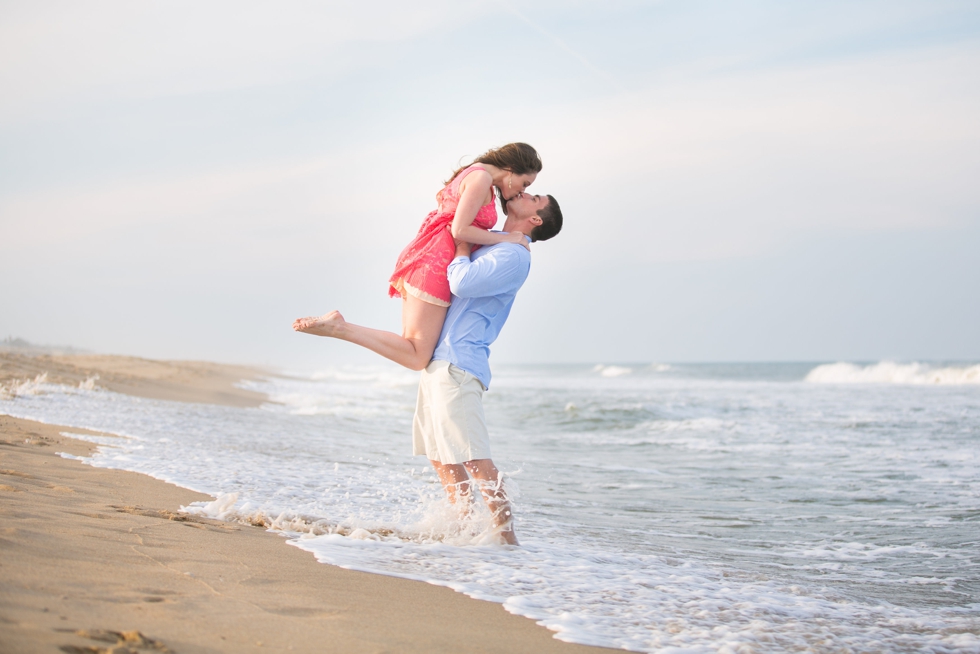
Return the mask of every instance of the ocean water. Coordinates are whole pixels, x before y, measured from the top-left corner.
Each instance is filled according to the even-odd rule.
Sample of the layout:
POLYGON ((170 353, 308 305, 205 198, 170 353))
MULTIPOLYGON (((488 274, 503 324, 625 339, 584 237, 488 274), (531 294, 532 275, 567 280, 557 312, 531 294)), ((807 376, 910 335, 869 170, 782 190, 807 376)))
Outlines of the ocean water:
POLYGON ((424 458, 410 456, 410 430, 418 375, 392 367, 345 368, 271 378, 246 385, 269 394, 272 403, 249 409, 152 401, 110 393, 91 383, 75 389, 32 381, 0 392, 0 413, 105 432, 103 437, 77 436, 100 444, 87 464, 142 472, 216 497, 214 502, 187 507, 187 511, 269 526, 324 563, 438 583, 537 620, 563 640, 649 652, 980 652, 980 364, 883 363, 692 365, 497 366, 485 404, 495 458, 514 502, 520 549, 488 544, 488 516, 481 510, 460 524, 424 458))

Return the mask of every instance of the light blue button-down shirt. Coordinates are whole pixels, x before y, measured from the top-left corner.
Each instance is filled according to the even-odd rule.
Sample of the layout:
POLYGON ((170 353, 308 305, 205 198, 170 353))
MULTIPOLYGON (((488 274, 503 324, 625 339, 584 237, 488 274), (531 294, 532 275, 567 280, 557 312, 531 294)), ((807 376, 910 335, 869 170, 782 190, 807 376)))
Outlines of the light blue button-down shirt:
POLYGON ((478 378, 485 388, 489 387, 491 376, 489 364, 489 347, 496 339, 509 314, 517 292, 528 276, 531 258, 528 249, 513 242, 480 247, 471 258, 457 257, 448 266, 448 278, 453 296, 440 337, 433 355, 433 360, 447 361, 478 378))

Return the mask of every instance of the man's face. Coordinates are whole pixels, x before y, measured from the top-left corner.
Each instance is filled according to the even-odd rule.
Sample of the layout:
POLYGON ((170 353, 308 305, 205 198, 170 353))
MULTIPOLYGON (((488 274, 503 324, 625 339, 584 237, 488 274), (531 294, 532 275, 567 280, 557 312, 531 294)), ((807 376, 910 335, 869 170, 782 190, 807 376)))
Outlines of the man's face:
POLYGON ((549 204, 550 200, 546 195, 533 195, 525 193, 514 198, 507 202, 508 211, 508 215, 515 218, 523 219, 535 214, 549 204))

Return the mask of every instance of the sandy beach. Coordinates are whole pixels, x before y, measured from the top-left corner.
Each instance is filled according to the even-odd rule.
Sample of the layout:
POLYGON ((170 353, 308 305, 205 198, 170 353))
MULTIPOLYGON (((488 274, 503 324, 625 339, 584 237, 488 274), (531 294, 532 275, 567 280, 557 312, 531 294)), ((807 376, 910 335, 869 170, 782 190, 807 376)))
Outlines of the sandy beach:
MULTIPOLYGON (((61 433, 91 433, 81 429, 50 425, 0 415, 0 553, 0 652, 230 652, 273 651, 310 652, 581 652, 606 650, 563 643, 530 620, 507 613, 500 605, 474 600, 445 588, 397 578, 354 572, 316 562, 310 554, 286 545, 282 538, 259 528, 220 522, 179 513, 180 506, 212 498, 135 473, 91 467, 58 454, 85 455, 94 446, 61 433)), ((0 385, 7 386, 46 374, 51 382, 71 384, 90 383, 118 392, 161 399, 255 407, 263 396, 232 386, 236 381, 262 375, 261 370, 200 362, 172 362, 99 355, 61 355, 0 352, 0 385)))
POLYGON ((60 354, 43 352, 27 353, 13 349, 0 349, 0 385, 34 379, 39 375, 45 375, 49 383, 73 385, 88 383, 115 392, 141 397, 175 401, 208 403, 242 407, 257 406, 265 400, 262 394, 234 387, 235 382, 259 377, 264 371, 243 366, 194 361, 164 361, 125 356, 115 356, 92 354, 60 354))

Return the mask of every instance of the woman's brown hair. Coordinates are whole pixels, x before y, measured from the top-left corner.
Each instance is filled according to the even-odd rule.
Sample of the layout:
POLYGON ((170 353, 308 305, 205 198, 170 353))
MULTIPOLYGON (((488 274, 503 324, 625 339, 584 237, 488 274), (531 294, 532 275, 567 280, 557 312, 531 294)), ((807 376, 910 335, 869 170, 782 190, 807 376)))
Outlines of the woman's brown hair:
MULTIPOLYGON (((446 182, 448 186, 464 169, 476 163, 489 164, 518 175, 538 173, 542 170, 542 162, 536 150, 528 144, 519 142, 507 144, 498 148, 492 148, 469 164, 458 168, 446 182)), ((498 195, 501 199, 501 203, 505 205, 498 189, 498 195)))

